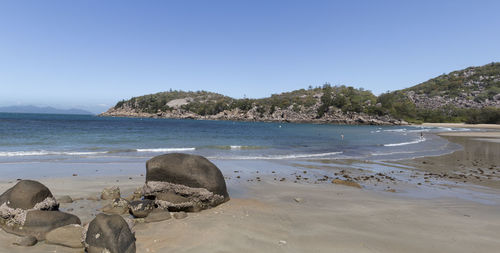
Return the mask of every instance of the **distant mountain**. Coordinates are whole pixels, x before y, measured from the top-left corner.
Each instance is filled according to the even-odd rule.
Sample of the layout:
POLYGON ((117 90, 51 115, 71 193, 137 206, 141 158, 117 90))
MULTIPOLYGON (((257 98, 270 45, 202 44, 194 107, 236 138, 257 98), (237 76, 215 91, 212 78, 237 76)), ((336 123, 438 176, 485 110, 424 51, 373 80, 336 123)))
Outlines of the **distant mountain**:
POLYGON ((14 106, 0 107, 0 112, 17 113, 26 113, 47 114, 75 114, 90 115, 94 115, 91 112, 79 109, 59 109, 51 107, 41 107, 29 105, 25 106, 14 106))
POLYGON ((329 123, 346 124, 397 124, 429 122, 456 122, 500 124, 500 63, 493 63, 482 66, 471 67, 445 74, 409 88, 385 93, 377 97, 369 91, 341 85, 337 86, 325 85, 276 94, 266 98, 256 99, 238 99, 207 91, 188 92, 174 90, 136 97, 121 101, 99 116, 142 117, 179 118, 225 120, 329 123))

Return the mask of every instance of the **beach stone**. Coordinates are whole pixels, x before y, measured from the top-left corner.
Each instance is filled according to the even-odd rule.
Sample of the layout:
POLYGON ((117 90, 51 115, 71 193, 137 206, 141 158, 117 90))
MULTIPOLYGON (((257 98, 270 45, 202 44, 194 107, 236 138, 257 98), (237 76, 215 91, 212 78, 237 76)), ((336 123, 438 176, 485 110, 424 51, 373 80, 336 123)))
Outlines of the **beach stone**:
POLYGON ((147 223, 164 221, 165 220, 171 219, 171 215, 169 211, 157 208, 158 209, 154 209, 145 219, 146 224, 147 223))
POLYGON ((25 220, 21 223, 11 223, 7 222, 6 223, 4 219, 0 219, 0 224, 6 232, 15 234, 23 236, 27 235, 36 237, 38 241, 39 240, 44 240, 47 233, 52 230, 66 225, 73 224, 81 224, 80 219, 76 216, 71 214, 58 211, 53 211, 31 210, 26 213, 25 220))
POLYGON ((167 208, 171 210, 197 211, 215 206, 229 200, 226 184, 223 176, 220 170, 212 163, 204 157, 195 155, 176 153, 157 156, 147 161, 146 183, 143 189, 143 193, 146 198, 155 199, 157 204, 163 208, 167 208))
POLYGON ((173 213, 174 218, 177 219, 183 219, 187 217, 188 216, 186 212, 184 212, 180 211, 182 212, 177 212, 173 213))
POLYGON ((118 215, 114 215, 98 214, 89 224, 85 238, 85 245, 88 253, 100 253, 104 252, 115 253, 136 253, 135 237, 124 218, 118 215))
POLYGON ((106 200, 120 198, 120 188, 117 186, 111 186, 113 187, 104 188, 101 194, 101 199, 106 200))
POLYGON ((130 213, 136 218, 144 218, 148 216, 148 214, 152 212, 155 207, 155 201, 148 199, 144 199, 146 200, 142 200, 132 201, 129 206, 130 206, 130 213))
POLYGON ((109 204, 103 207, 101 210, 102 211, 106 213, 115 214, 123 214, 129 211, 129 201, 123 198, 116 198, 109 204))
POLYGON ((68 225, 54 229, 47 233, 46 238, 45 237, 47 243, 52 244, 61 245, 66 247, 77 248, 83 248, 82 238, 83 230, 84 230, 82 226, 77 224, 68 225))
POLYGON ((9 207, 15 209, 19 208, 24 210, 33 209, 38 209, 57 210, 58 206, 57 202, 48 188, 44 185, 37 181, 31 180, 21 180, 15 185, 11 188, 4 192, 0 197, 0 205, 6 204, 9 207))
POLYGON ((332 183, 337 184, 339 184, 352 187, 358 188, 362 188, 361 185, 360 186, 357 182, 350 180, 344 180, 338 179, 334 179, 332 182, 332 183))
POLYGON ((151 181, 169 182, 170 183, 184 185, 193 188, 204 188, 227 199, 229 198, 224 178, 220 170, 211 162, 202 156, 178 153, 172 153, 154 157, 146 162, 146 182, 151 181))
POLYGON ((24 246, 26 247, 33 246, 39 241, 33 236, 21 236, 23 237, 19 237, 13 244, 19 246, 24 246))
POLYGON ((60 197, 56 200, 60 203, 73 203, 73 199, 69 196, 67 195, 65 195, 60 197))

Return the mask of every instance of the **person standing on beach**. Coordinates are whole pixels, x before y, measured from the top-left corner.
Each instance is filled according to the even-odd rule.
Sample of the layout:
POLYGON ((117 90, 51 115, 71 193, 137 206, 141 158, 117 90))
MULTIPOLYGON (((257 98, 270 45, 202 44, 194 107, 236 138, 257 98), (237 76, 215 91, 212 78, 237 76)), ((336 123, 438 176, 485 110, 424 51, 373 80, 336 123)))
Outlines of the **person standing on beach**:
POLYGON ((344 134, 342 132, 341 137, 342 142, 344 139, 344 134))

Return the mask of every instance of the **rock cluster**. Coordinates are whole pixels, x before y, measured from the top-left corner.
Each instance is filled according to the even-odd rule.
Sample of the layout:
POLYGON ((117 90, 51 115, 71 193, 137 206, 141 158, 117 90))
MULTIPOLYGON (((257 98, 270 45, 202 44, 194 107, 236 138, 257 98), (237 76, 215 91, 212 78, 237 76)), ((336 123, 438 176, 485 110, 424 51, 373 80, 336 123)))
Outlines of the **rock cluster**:
MULTIPOLYGON (((229 197, 223 175, 218 168, 204 157, 185 154, 174 153, 155 157, 149 160, 146 165, 146 181, 142 189, 138 189, 128 198, 122 198, 118 187, 114 186, 106 188, 102 191, 100 199, 96 197, 95 201, 105 200, 109 203, 100 210, 104 213, 99 214, 87 225, 81 227, 81 221, 77 216, 59 211, 59 204, 47 187, 37 181, 27 180, 21 180, 17 184, 0 195, 0 227, 8 232, 22 236, 15 244, 22 246, 31 246, 44 239, 48 243, 74 248, 80 248, 85 247, 86 252, 93 253, 109 252, 114 253, 136 253, 135 236, 131 229, 134 224, 141 222, 151 223, 167 220, 172 218, 181 219, 188 217, 187 212, 198 211, 212 207, 229 200, 229 197), (128 213, 134 218, 132 220, 128 213)), ((74 201, 70 196, 61 196, 61 200, 66 203, 70 203, 74 201)))
POLYGON ((71 224, 81 224, 80 219, 74 215, 58 211, 59 205, 48 188, 39 182, 30 180, 21 180, 16 185, 9 189, 0 196, 0 226, 7 232, 23 236, 32 236, 39 240, 44 240, 47 233, 56 228, 71 224))

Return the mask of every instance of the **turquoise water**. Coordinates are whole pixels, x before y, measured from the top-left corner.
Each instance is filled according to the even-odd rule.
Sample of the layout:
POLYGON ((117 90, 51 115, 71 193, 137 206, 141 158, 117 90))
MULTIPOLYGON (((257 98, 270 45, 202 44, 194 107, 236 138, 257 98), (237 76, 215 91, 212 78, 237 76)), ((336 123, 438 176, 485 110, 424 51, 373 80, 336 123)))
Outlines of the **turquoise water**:
POLYGON ((457 145, 451 145, 445 140, 428 133, 450 129, 391 126, 360 126, 247 122, 158 119, 118 118, 106 118, 84 115, 16 114, 8 113, 0 113, 0 163, 37 162, 62 160, 83 161, 117 161, 125 159, 136 159, 140 161, 159 154, 171 152, 183 152, 203 155, 213 160, 269 160, 292 159, 333 159, 350 158, 374 160, 389 159, 397 159, 427 155, 436 155, 450 152, 456 149, 457 145))

